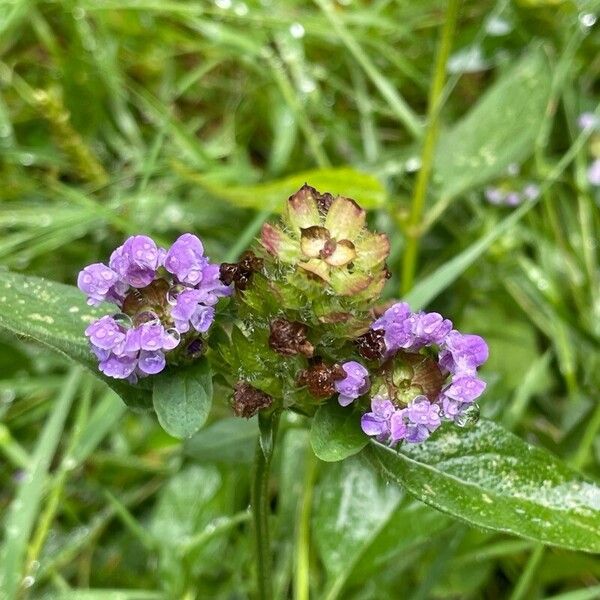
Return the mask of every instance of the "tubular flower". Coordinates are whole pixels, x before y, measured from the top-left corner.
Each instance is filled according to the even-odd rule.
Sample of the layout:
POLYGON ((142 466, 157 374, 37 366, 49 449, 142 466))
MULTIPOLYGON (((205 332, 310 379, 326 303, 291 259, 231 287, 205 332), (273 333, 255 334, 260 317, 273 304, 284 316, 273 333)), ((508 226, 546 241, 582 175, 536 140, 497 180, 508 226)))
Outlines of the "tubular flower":
POLYGON ((486 383, 477 377, 477 370, 488 358, 488 346, 478 335, 463 334, 453 328, 452 323, 437 313, 411 312, 407 303, 396 303, 371 325, 371 329, 359 339, 359 351, 364 345, 364 340, 383 340, 384 348, 368 357, 379 362, 371 386, 372 393, 371 411, 364 414, 360 423, 365 433, 391 445, 404 441, 411 443, 422 442, 446 420, 451 420, 463 427, 475 410, 474 402, 484 391, 486 383))
POLYGON ((192 349, 197 347, 199 334, 206 332, 213 322, 217 300, 232 293, 231 286, 224 285, 219 278, 219 265, 211 264, 204 254, 202 244, 196 236, 188 233, 179 237, 168 251, 158 247, 150 237, 140 235, 131 237, 112 253, 108 265, 97 263, 85 267, 78 276, 78 287, 87 295, 89 304, 96 305, 106 301, 116 305, 121 312, 113 316, 105 316, 92 323, 85 331, 90 343, 91 349, 98 359, 100 371, 109 377, 128 380, 133 383, 139 378, 158 373, 166 366, 166 353, 185 344, 191 357, 197 353, 192 349))
POLYGON ((309 185, 305 185, 288 199, 281 225, 264 224, 261 234, 261 243, 267 252, 283 263, 294 267, 297 271, 330 287, 334 293, 343 296, 360 294, 364 297, 376 297, 384 285, 386 277, 385 261, 389 253, 389 242, 386 235, 371 232, 365 227, 366 213, 354 200, 340 196, 334 197, 330 194, 321 194, 309 185))

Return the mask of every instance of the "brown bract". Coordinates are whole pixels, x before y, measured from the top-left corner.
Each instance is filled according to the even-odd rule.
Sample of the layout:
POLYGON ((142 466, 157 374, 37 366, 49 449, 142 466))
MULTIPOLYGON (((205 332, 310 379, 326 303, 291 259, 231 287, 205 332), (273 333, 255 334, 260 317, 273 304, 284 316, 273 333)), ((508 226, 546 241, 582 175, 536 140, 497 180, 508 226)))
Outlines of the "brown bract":
POLYGON ((321 361, 319 361, 299 373, 297 380, 298 384, 302 386, 306 386, 309 392, 314 396, 318 398, 327 398, 333 395, 336 391, 335 386, 335 382, 344 378, 346 373, 339 364, 329 365, 321 361))
POLYGON ((269 407, 273 402, 273 398, 267 394, 255 388, 246 382, 242 381, 238 381, 235 386, 232 406, 235 415, 240 417, 249 418, 253 417, 260 410, 269 407))
POLYGON ((307 338, 307 327, 302 323, 281 318, 276 318, 270 324, 269 347, 276 352, 284 356, 292 356, 300 354, 310 358, 314 352, 314 347, 307 338))
POLYGON ((242 255, 239 262, 235 263, 222 263, 220 267, 220 279, 226 285, 234 284, 235 288, 239 290, 245 290, 248 286, 254 273, 262 269, 263 264, 263 260, 250 251, 246 251, 242 255))

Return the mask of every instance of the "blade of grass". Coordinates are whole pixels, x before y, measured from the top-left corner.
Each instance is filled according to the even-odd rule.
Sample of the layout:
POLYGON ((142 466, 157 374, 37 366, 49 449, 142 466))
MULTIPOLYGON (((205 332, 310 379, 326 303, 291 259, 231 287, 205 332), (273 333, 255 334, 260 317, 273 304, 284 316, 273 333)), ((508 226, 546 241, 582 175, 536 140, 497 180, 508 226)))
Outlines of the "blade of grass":
POLYGON ((0 588, 7 600, 11 600, 16 597, 23 571, 23 560, 25 556, 26 547, 41 500, 50 465, 57 448, 71 404, 75 396, 82 373, 80 367, 71 369, 64 386, 54 406, 50 417, 45 425, 31 460, 32 464, 27 477, 19 489, 13 501, 5 522, 5 541, 0 562, 0 588))
POLYGON ((317 5, 323 12, 331 24, 337 35, 365 72, 373 84, 388 103, 391 109, 400 122, 404 125, 409 133, 415 138, 419 138, 422 132, 422 128, 420 120, 404 99, 386 77, 375 65, 364 51, 351 32, 340 19, 329 0, 314 0, 317 5))

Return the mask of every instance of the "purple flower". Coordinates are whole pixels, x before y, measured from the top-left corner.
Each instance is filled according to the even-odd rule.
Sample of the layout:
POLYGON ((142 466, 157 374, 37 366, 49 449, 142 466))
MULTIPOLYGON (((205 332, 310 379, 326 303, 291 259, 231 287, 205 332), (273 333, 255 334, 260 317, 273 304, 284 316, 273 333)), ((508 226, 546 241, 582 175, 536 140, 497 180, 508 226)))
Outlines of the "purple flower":
POLYGON ((486 361, 488 357, 488 348, 486 343, 480 336, 468 334, 462 334, 454 329, 448 334, 445 344, 445 348, 440 355, 439 362, 442 367, 453 374, 463 373, 464 374, 474 374, 476 369, 486 361))
POLYGON ((499 205, 503 203, 505 199, 505 193, 501 189, 493 187, 489 187, 484 190, 484 195, 487 201, 492 204, 499 205))
POLYGON ((595 186, 600 186, 600 157, 599 159, 594 160, 588 169, 587 173, 587 177, 590 185, 595 186))
POLYGON ((106 359, 100 361, 99 366, 99 370, 107 376, 118 379, 126 379, 132 375, 137 365, 137 357, 128 354, 120 356, 111 353, 106 359))
POLYGON ((471 375, 466 375, 453 378, 452 382, 444 392, 447 397, 464 403, 468 403, 472 402, 482 394, 486 387, 486 383, 475 376, 471 375))
POLYGON ((412 332, 415 338, 413 345, 420 346, 428 345, 432 344, 441 345, 452 328, 452 321, 445 319, 440 314, 433 312, 429 313, 421 312, 414 315, 414 319, 411 323, 412 327, 412 332))
POLYGON ((519 193, 514 191, 510 191, 506 196, 504 201, 507 206, 515 206, 519 205, 522 201, 522 199, 519 193))
POLYGON ((128 238, 124 244, 116 249, 112 254, 110 258, 109 265, 120 277, 124 282, 133 287, 138 288, 143 288, 150 284, 154 279, 162 258, 162 253, 158 248, 153 240, 147 236, 139 235, 128 238))
POLYGON ((93 305, 97 305, 104 301, 112 302, 116 304, 121 304, 128 285, 119 280, 119 276, 109 267, 101 263, 95 263, 86 267, 79 273, 77 282, 78 288, 88 296, 88 304, 93 305))
POLYGON ((361 419, 361 427, 364 433, 370 436, 374 436, 380 441, 386 441, 390 435, 390 421, 395 411, 395 408, 391 401, 383 396, 377 395, 371 399, 371 412, 365 413, 361 419))
POLYGON ((408 304, 401 302, 393 305, 378 319, 372 325, 372 329, 380 329, 384 330, 384 341, 389 354, 403 348, 409 348, 413 341, 411 322, 411 313, 408 304))
POLYGON ((110 316, 104 316, 87 327, 84 334, 89 338, 92 345, 99 349, 113 351, 117 354, 121 354, 126 337, 126 333, 116 321, 110 316))
POLYGON ((391 418, 391 442, 396 443, 399 441, 404 440, 410 443, 420 443, 429 437, 429 435, 439 427, 441 423, 440 411, 438 405, 430 402, 425 396, 417 396, 407 408, 395 412, 391 418))
POLYGON ((171 315, 174 320, 176 329, 182 334, 190 330, 190 323, 198 332, 206 332, 214 319, 215 311, 213 307, 205 305, 200 302, 207 296, 204 291, 196 289, 186 289, 179 294, 176 299, 176 303, 171 310, 171 315))
POLYGON ((369 388, 369 383, 368 372, 366 368, 356 361, 350 361, 343 364, 342 367, 346 374, 345 378, 335 382, 335 386, 336 390, 339 394, 338 401, 341 406, 347 406, 360 396, 367 392, 369 388))
POLYGON ((201 282, 203 278, 203 272, 209 261, 204 256, 204 249, 202 244, 198 237, 189 233, 180 236, 173 244, 166 254, 164 261, 165 268, 177 278, 180 282, 194 286, 201 282))

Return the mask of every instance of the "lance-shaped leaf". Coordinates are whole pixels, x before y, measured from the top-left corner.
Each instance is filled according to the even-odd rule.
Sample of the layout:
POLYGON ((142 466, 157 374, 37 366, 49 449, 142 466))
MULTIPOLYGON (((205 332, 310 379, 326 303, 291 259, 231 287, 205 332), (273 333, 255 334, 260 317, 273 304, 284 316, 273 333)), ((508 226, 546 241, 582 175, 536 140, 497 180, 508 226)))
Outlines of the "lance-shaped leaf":
POLYGON ((481 421, 476 428, 465 430, 448 427, 422 445, 407 445, 398 451, 374 442, 368 452, 385 475, 402 485, 417 498, 430 505, 476 526, 510 533, 545 543, 588 552, 600 552, 600 487, 576 473, 545 450, 531 446, 493 422, 481 421))
POLYGON ((129 407, 139 409, 149 409, 151 405, 151 396, 144 383, 133 386, 118 380, 106 377, 98 371, 97 360, 90 351, 88 341, 84 334, 85 328, 94 320, 103 315, 115 312, 115 307, 107 305, 94 308, 87 305, 84 295, 75 287, 40 278, 8 272, 0 272, 0 328, 13 334, 33 340, 87 367, 92 373, 105 382, 118 394, 129 407))

